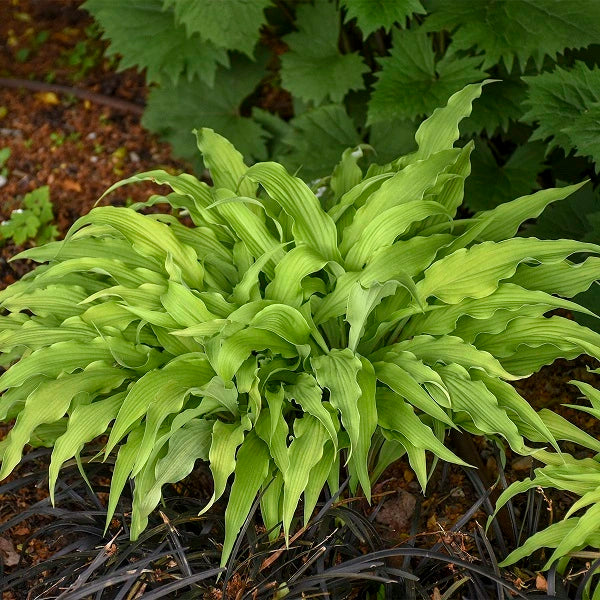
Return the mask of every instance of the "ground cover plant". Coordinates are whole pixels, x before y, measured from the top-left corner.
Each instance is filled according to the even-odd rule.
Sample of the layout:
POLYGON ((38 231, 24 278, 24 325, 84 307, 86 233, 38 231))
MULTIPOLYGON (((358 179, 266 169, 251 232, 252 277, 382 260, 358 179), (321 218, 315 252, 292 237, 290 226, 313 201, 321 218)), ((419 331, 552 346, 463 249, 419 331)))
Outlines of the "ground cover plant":
POLYGON ((213 180, 212 187, 191 176, 154 171, 131 177, 109 189, 148 179, 171 186, 173 192, 127 208, 98 207, 76 222, 64 241, 25 251, 19 256, 45 263, 1 293, 0 347, 5 362, 14 362, 0 378, 0 419, 17 421, 0 446, 3 478, 18 465, 27 442, 53 447, 49 474, 51 497, 62 465, 80 454, 86 443, 107 432, 105 457, 117 451, 106 520, 109 524, 128 478, 135 482, 130 536, 137 539, 160 500, 162 485, 185 478, 198 459, 208 461, 215 493, 202 509, 205 514, 233 480, 227 505, 221 564, 225 565, 258 493, 262 519, 272 540, 282 528, 286 541, 297 526, 297 507, 303 495, 303 520, 309 521, 324 486, 335 495, 343 470, 350 474, 350 489, 370 497, 371 485, 389 463, 406 454, 423 490, 436 460, 465 464, 443 443, 448 428, 507 442, 513 452, 528 455, 541 443, 558 450, 557 440, 573 438, 578 430, 549 413, 536 413, 508 382, 525 377, 559 357, 600 356, 600 335, 566 318, 544 315, 553 309, 590 312, 567 299, 598 280, 600 246, 588 242, 513 237, 520 225, 581 186, 543 190, 465 219, 457 218, 473 144, 455 148, 459 125, 484 87, 473 83, 457 93, 417 129, 416 151, 383 165, 361 170, 362 147, 347 149, 329 179, 314 191, 275 162, 247 167, 233 145, 210 129, 196 131, 198 145, 213 180), (143 215, 139 210, 158 204, 171 205, 174 214, 143 215), (577 266, 568 258, 581 252, 589 257, 577 266))
MULTIPOLYGON (((110 465, 95 463, 89 466, 88 474, 95 490, 90 489, 78 474, 76 464, 71 464, 63 471, 57 496, 59 504, 53 508, 47 497, 0 526, 0 535, 32 515, 54 517, 32 534, 52 547, 56 545, 58 531, 64 546, 48 559, 33 567, 20 564, 10 573, 0 573, 0 591, 23 591, 23 597, 53 598, 59 587, 64 597, 74 600, 88 597, 93 591, 100 598, 138 594, 153 598, 189 597, 206 598, 272 599, 274 594, 291 598, 322 593, 337 600, 353 597, 370 598, 429 598, 437 592, 443 598, 455 597, 457 592, 470 597, 503 597, 504 591, 520 598, 540 598, 539 592, 516 586, 497 573, 497 536, 492 544, 481 527, 469 532, 465 525, 486 502, 487 492, 476 500, 448 531, 407 540, 398 547, 393 547, 380 535, 374 522, 381 501, 367 518, 362 512, 360 498, 350 502, 333 497, 319 504, 307 527, 298 533, 288 549, 280 539, 274 547, 254 510, 244 526, 242 538, 225 569, 219 568, 220 552, 213 532, 223 529, 223 515, 214 510, 198 518, 197 513, 205 499, 193 494, 183 495, 170 486, 165 491, 161 508, 150 516, 148 529, 135 541, 129 540, 126 515, 131 509, 131 496, 126 488, 115 517, 125 527, 113 526, 107 535, 103 536, 105 510, 98 500, 97 492, 108 493, 110 465), (475 561, 471 553, 477 549, 480 559, 475 561)), ((37 466, 30 453, 25 476, 0 486, 0 494, 30 484, 44 485, 46 468, 37 466)), ((557 579, 548 583, 560 594, 571 592, 574 583, 557 579)), ((202 471, 178 486, 194 485, 204 475, 202 471)), ((435 484, 442 489, 448 482, 443 476, 435 484)), ((48 449, 35 451, 38 456, 51 454, 48 449)), ((93 454, 99 447, 90 446, 86 451, 93 454)), ((476 481, 479 473, 470 469, 476 481)))

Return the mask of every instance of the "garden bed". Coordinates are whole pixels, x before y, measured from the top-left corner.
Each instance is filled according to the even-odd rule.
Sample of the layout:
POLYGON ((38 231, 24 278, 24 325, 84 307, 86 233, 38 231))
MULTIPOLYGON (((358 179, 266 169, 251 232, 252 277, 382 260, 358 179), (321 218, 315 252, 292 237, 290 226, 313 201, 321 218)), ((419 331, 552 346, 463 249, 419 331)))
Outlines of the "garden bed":
MULTIPOLYGON (((110 184, 135 173, 160 167, 176 174, 190 167, 170 157, 170 148, 141 128, 139 110, 147 94, 143 78, 131 70, 116 74, 113 63, 103 57, 104 43, 93 37, 89 15, 77 9, 79 2, 52 3, 21 0, 12 4, 0 22, 0 39, 8 40, 0 54, 0 77, 46 82, 35 91, 27 84, 17 88, 0 84, 0 148, 10 149, 6 181, 0 189, 0 219, 9 219, 25 193, 48 184, 57 227, 63 236, 76 218, 87 213, 110 184), (74 94, 60 93, 55 85, 75 88, 74 94), (115 107, 114 98, 129 104, 115 107)), ((406 461, 398 461, 385 472, 375 490, 372 508, 359 498, 350 503, 360 516, 370 520, 384 548, 407 544, 426 549, 440 543, 467 562, 482 563, 480 551, 469 534, 487 519, 483 508, 468 515, 483 491, 473 482, 479 479, 485 487, 499 475, 498 455, 489 444, 475 442, 484 472, 470 479, 461 468, 438 466, 424 498, 406 461), (466 513, 467 519, 459 532, 450 531, 466 513)), ((46 452, 34 452, 8 481, 28 480, 1 495, 0 524, 16 522, 0 534, 0 552, 7 574, 42 561, 74 541, 72 532, 53 541, 46 534, 41 540, 35 532, 66 516, 47 508, 47 481, 41 476, 49 460, 46 452), (33 507, 30 517, 18 523, 18 516, 33 507)), ((578 402, 579 390, 567 384, 572 378, 598 385, 600 379, 585 369, 596 366, 591 359, 581 358, 574 361, 560 361, 515 386, 538 409, 549 406, 592 435, 600 436, 597 420, 559 405, 578 402)), ((152 562, 128 598, 138 598, 155 585, 176 581, 182 563, 176 557, 152 562)), ((185 504, 191 497, 202 501, 210 498, 209 479, 201 468, 165 494, 185 504)), ((0 248, 0 290, 15 281, 32 266, 25 261, 8 262, 21 248, 8 242, 0 248)), ((160 186, 140 184, 122 188, 103 201, 119 206, 145 199, 160 186)), ((545 591, 545 579, 536 575, 537 563, 528 570, 509 569, 502 575, 518 587, 545 591)), ((539 528, 562 517, 573 500, 566 493, 547 493, 548 509, 539 521, 539 528)), ((527 474, 532 463, 509 454, 504 476, 509 483, 527 474)), ((230 581, 229 594, 241 598, 250 588, 250 571, 243 568, 230 581)), ((105 539, 99 534, 93 544, 93 532, 101 532, 96 521, 88 532, 90 548, 103 546, 113 534, 119 536, 125 523, 116 518, 105 539)), ((217 553, 221 532, 218 524, 204 532, 203 551, 217 553)), ((3 600, 27 597, 26 585, 21 582, 18 589, 3 591, 3 600)), ((99 469, 94 480, 100 490, 105 490, 111 469, 99 469)), ((93 511, 89 504, 71 494, 72 511, 93 511)), ((452 564, 439 571, 440 582, 453 574, 452 564)), ((106 502, 106 493, 100 493, 96 511, 101 511, 106 502)), ((85 493, 81 482, 72 484, 79 495, 85 493)), ((37 573, 28 584, 36 584, 45 574, 37 573)), ((221 518, 224 506, 218 505, 212 512, 221 518)), ((349 501, 343 498, 334 507, 344 507, 349 501)), ((432 598, 441 597, 434 584, 432 598)), ((524 499, 515 505, 524 511, 524 499)), ((218 598, 220 592, 215 588, 211 597, 218 598)), ((127 547, 122 535, 117 542, 127 547)), ((70 483, 78 477, 70 473, 70 483)), ((1 427, 0 438, 8 429, 1 427)), ((160 516, 153 523, 160 527, 160 516)))

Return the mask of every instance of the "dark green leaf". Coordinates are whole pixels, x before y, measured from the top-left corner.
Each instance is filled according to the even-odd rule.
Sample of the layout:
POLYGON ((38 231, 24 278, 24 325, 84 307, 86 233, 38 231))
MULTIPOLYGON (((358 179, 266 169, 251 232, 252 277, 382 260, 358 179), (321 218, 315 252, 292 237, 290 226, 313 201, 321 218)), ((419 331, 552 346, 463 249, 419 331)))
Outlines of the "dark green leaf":
POLYGON ((228 67, 229 61, 226 50, 214 47, 210 42, 205 42, 197 35, 187 36, 185 28, 175 23, 175 16, 172 10, 163 10, 163 0, 127 0, 127 2, 116 2, 112 0, 88 0, 83 7, 93 15, 104 31, 104 37, 110 40, 110 45, 107 51, 108 56, 120 56, 119 69, 135 67, 141 70, 145 69, 148 81, 161 81, 166 79, 176 83, 183 74, 189 80, 197 76, 208 85, 212 87, 218 63, 228 67))
POLYGON ((185 27, 189 36, 198 33, 202 39, 203 43, 210 42, 216 46, 228 50, 237 50, 245 53, 251 57, 253 53, 253 49, 259 37, 259 30, 265 21, 264 10, 272 0, 229 0, 225 3, 221 0, 165 0, 165 8, 174 7, 174 11, 177 22, 185 27))
POLYGON ((419 0, 342 0, 342 4, 347 10, 345 22, 347 22, 356 17, 358 25, 361 29, 365 38, 369 36, 372 32, 380 28, 384 28, 387 32, 396 22, 403 26, 407 18, 411 17, 413 13, 422 14, 426 12, 419 0))
POLYGON ((423 29, 406 31, 394 30, 393 37, 393 46, 388 57, 377 59, 383 69, 376 74, 378 78, 368 109, 368 124, 380 121, 398 119, 410 119, 429 114, 438 106, 443 106, 451 95, 469 83, 480 81, 487 74, 480 68, 481 58, 475 57, 459 57, 449 49, 443 58, 436 62, 431 41, 423 29))
POLYGON ((471 115, 461 123, 461 132, 465 135, 479 134, 484 131, 491 136, 498 130, 507 132, 510 121, 516 121, 523 115, 523 109, 521 105, 526 96, 526 86, 521 79, 503 77, 502 80, 484 87, 480 99, 474 103, 471 115))
POLYGON ((252 93, 264 74, 263 63, 241 58, 234 61, 230 70, 220 69, 215 77, 215 91, 205 83, 197 79, 190 82, 182 81, 177 85, 167 84, 152 90, 142 121, 145 127, 158 134, 171 143, 176 154, 181 157, 198 163, 198 151, 192 129, 197 128, 208 127, 225 136, 247 157, 262 160, 266 158, 265 140, 267 133, 259 124, 250 118, 241 116, 239 108, 242 100, 252 93))
POLYGON ((314 6, 304 5, 298 7, 296 25, 298 32, 291 33, 283 38, 290 48, 281 58, 281 74, 283 87, 304 100, 313 101, 318 104, 327 98, 339 103, 349 90, 357 90, 365 87, 362 76, 368 69, 358 53, 341 54, 337 45, 340 27, 340 16, 333 4, 322 0, 314 6))
POLYGON ((465 184, 465 203, 474 212, 491 209, 504 202, 529 194, 540 186, 536 182, 537 173, 542 170, 545 149, 543 144, 535 142, 519 146, 504 165, 500 166, 494 157, 489 146, 484 140, 480 139, 472 159, 472 172, 465 184))
POLYGON ((598 41, 600 34, 600 3, 595 0, 580 0, 576 2, 559 0, 453 0, 430 0, 428 7, 432 13, 425 23, 428 31, 448 30, 453 31, 453 42, 459 50, 467 50, 474 47, 484 53, 484 69, 503 60, 509 72, 516 57, 523 71, 530 56, 539 67, 547 54, 553 59, 566 48, 581 48, 598 41))
POLYGON ((381 121, 373 124, 370 129, 369 139, 369 143, 374 149, 376 153, 374 158, 375 162, 382 164, 390 162, 399 156, 407 154, 416 150, 415 134, 417 129, 416 124, 410 120, 393 120, 391 121, 381 121))
POLYGON ((529 108, 522 121, 538 124, 532 136, 531 140, 544 140, 551 137, 549 149, 556 146, 562 147, 566 153, 575 148, 579 155, 589 155, 596 159, 600 158, 600 143, 594 131, 599 132, 598 117, 598 104, 600 100, 600 68, 589 69, 582 61, 576 61, 574 67, 569 70, 558 67, 553 71, 535 76, 523 78, 529 86, 526 104, 529 108))
POLYGON ((327 105, 308 111, 293 119, 290 123, 292 129, 283 139, 283 143, 289 147, 288 151, 283 157, 283 162, 291 172, 300 169, 298 174, 305 180, 311 180, 322 176, 330 172, 334 166, 338 163, 345 148, 357 146, 361 140, 352 121, 341 105, 327 105))

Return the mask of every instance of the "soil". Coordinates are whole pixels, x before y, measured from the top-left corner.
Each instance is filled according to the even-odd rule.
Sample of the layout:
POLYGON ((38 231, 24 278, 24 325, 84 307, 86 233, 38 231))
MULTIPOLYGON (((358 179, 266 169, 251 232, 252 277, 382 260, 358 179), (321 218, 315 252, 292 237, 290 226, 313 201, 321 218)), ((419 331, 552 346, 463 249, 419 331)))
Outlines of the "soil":
MULTIPOLYGON (((0 12, 0 77, 28 79, 72 87, 132 103, 132 110, 127 111, 52 91, 35 91, 0 87, 0 148, 10 148, 6 182, 0 189, 0 220, 10 218, 11 212, 19 207, 23 195, 43 185, 49 185, 57 227, 63 235, 76 219, 90 210, 110 184, 133 174, 157 168, 178 172, 189 170, 189 166, 171 158, 170 147, 141 128, 138 108, 143 106, 147 91, 143 76, 131 70, 115 73, 115 63, 102 57, 106 45, 95 36, 90 17, 79 8, 79 0, 4 0, 0 12)), ((461 537, 448 537, 448 531, 480 496, 461 469, 438 467, 427 496, 423 496, 407 462, 400 460, 388 469, 375 489, 373 507, 363 506, 364 512, 378 511, 373 520, 382 534, 393 544, 415 535, 428 538, 434 543, 444 538, 470 557, 473 547, 464 547, 461 537)), ((559 361, 531 378, 517 383, 517 388, 536 408, 551 407, 593 435, 600 435, 599 423, 584 413, 558 406, 565 403, 577 404, 579 392, 567 382, 575 378, 598 385, 600 379, 587 371, 587 367, 598 367, 589 359, 581 358, 574 361, 559 361)), ((0 537, 0 557, 9 569, 25 545, 25 561, 32 565, 47 558, 54 549, 31 536, 46 518, 33 518, 14 527, 0 537)), ((0 497, 0 524, 47 496, 47 488, 30 485, 0 497)), ((7 262, 20 248, 8 242, 0 248, 0 289, 22 276, 32 266, 23 261, 7 262)), ((146 199, 151 193, 161 193, 161 187, 150 184, 138 184, 118 189, 105 201, 117 205, 146 199)), ((496 479, 498 468, 493 449, 481 440, 476 440, 477 448, 490 477, 496 479)), ((523 477, 531 464, 509 453, 506 474, 508 482, 523 477)), ((564 510, 566 498, 557 493, 554 506, 558 513, 564 510)), ((485 512, 477 511, 469 526, 485 522, 485 512)), ((523 581, 535 586, 535 573, 528 573, 523 581)), ((6 434, 7 426, 1 426, 0 439, 6 434)), ((7 591, 2 600, 13 599, 7 591)), ((21 468, 15 476, 24 474, 21 468)))
MULTIPOLYGON (((0 220, 8 219, 12 211, 19 208, 23 195, 43 185, 49 185, 57 227, 63 235, 73 221, 90 210, 111 184, 136 173, 159 168, 175 173, 189 170, 189 166, 171 158, 169 145, 162 143, 140 126, 139 114, 123 111, 69 95, 3 87, 0 83, 0 148, 10 148, 11 154, 5 166, 8 171, 7 181, 0 189, 0 220)), ((2 4, 0 26, 0 77, 47 81, 127 101, 139 110, 143 106, 147 91, 142 75, 132 70, 116 73, 113 63, 102 57, 106 44, 88 36, 93 23, 88 14, 78 8, 79 2, 71 1, 11 0, 2 4), (36 50, 35 38, 44 31, 48 37, 36 50), (26 60, 20 60, 23 50, 30 50, 26 60)), ((104 201, 115 205, 144 200, 166 188, 148 182, 120 188, 104 201)), ((0 248, 0 279, 5 286, 22 275, 28 266, 22 263, 6 263, 18 250, 10 243, 0 248)))

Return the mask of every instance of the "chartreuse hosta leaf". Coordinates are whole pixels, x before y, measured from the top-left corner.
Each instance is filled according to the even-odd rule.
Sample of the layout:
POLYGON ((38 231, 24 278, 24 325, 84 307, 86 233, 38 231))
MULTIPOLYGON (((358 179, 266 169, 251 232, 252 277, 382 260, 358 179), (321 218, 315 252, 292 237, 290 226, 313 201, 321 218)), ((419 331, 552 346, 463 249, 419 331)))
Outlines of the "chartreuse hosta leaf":
MULTIPOLYGON (((573 504, 563 519, 536 533, 521 546, 509 554, 500 566, 511 565, 542 548, 553 549, 552 553, 547 553, 546 569, 558 560, 563 559, 558 564, 560 570, 566 569, 570 554, 589 547, 597 553, 600 548, 600 463, 599 456, 600 444, 596 438, 583 432, 567 421, 547 411, 548 415, 554 415, 547 420, 553 422, 554 435, 558 438, 570 441, 596 453, 593 458, 577 458, 565 453, 559 455, 542 450, 536 451, 534 455, 544 466, 536 468, 532 477, 514 483, 501 494, 496 507, 497 511, 513 497, 530 489, 543 488, 555 488, 579 497, 573 504)), ((571 405, 571 407, 591 414, 596 418, 600 418, 600 392, 588 383, 571 381, 585 396, 592 406, 591 408, 581 405, 571 405)), ((596 584, 596 595, 600 590, 596 584)))
MULTIPOLYGON (((77 221, 64 241, 25 251, 21 256, 44 264, 0 293, 0 350, 7 369, 0 377, 0 419, 17 421, 0 448, 2 477, 14 470, 26 444, 53 446, 49 486, 54 487, 63 464, 74 459, 83 464, 93 438, 109 436, 101 457, 117 453, 107 515, 110 523, 128 479, 133 479, 132 537, 139 536, 160 499, 162 487, 188 475, 198 460, 208 461, 215 491, 203 510, 228 497, 222 562, 226 562, 256 496, 271 539, 294 532, 302 500, 304 521, 310 519, 324 485, 335 494, 346 471, 352 492, 370 497, 372 483, 394 459, 406 454, 424 490, 434 460, 464 463, 444 442, 444 432, 452 428, 506 442, 515 453, 534 454, 546 463, 543 484, 561 485, 582 495, 581 509, 596 501, 600 463, 534 449, 532 442, 558 451, 557 439, 600 448, 592 437, 546 409, 537 414, 509 383, 560 357, 587 353, 600 359, 600 337, 562 316, 544 317, 555 308, 586 312, 569 298, 595 284, 600 274, 600 246, 576 241, 513 237, 519 226, 576 189, 542 190, 463 220, 455 218, 470 168, 471 144, 455 149, 459 122, 468 116, 484 84, 471 84, 455 94, 417 129, 415 152, 364 172, 359 165, 361 147, 348 149, 318 194, 278 163, 257 163, 249 168, 233 145, 210 129, 196 131, 196 140, 214 185, 189 176, 150 170, 111 187, 149 180, 169 186, 172 192, 126 208, 98 207, 77 221), (172 208, 172 214, 143 214, 143 208, 161 203, 172 208), (192 227, 180 222, 181 211, 192 219, 192 227), (579 467, 587 471, 573 486, 579 467)), ((600 398, 582 386, 592 401, 591 415, 600 412, 600 398)), ((555 551, 562 553, 572 547, 568 532, 555 551)), ((350 15, 360 16, 359 4, 346 2, 350 15)))

